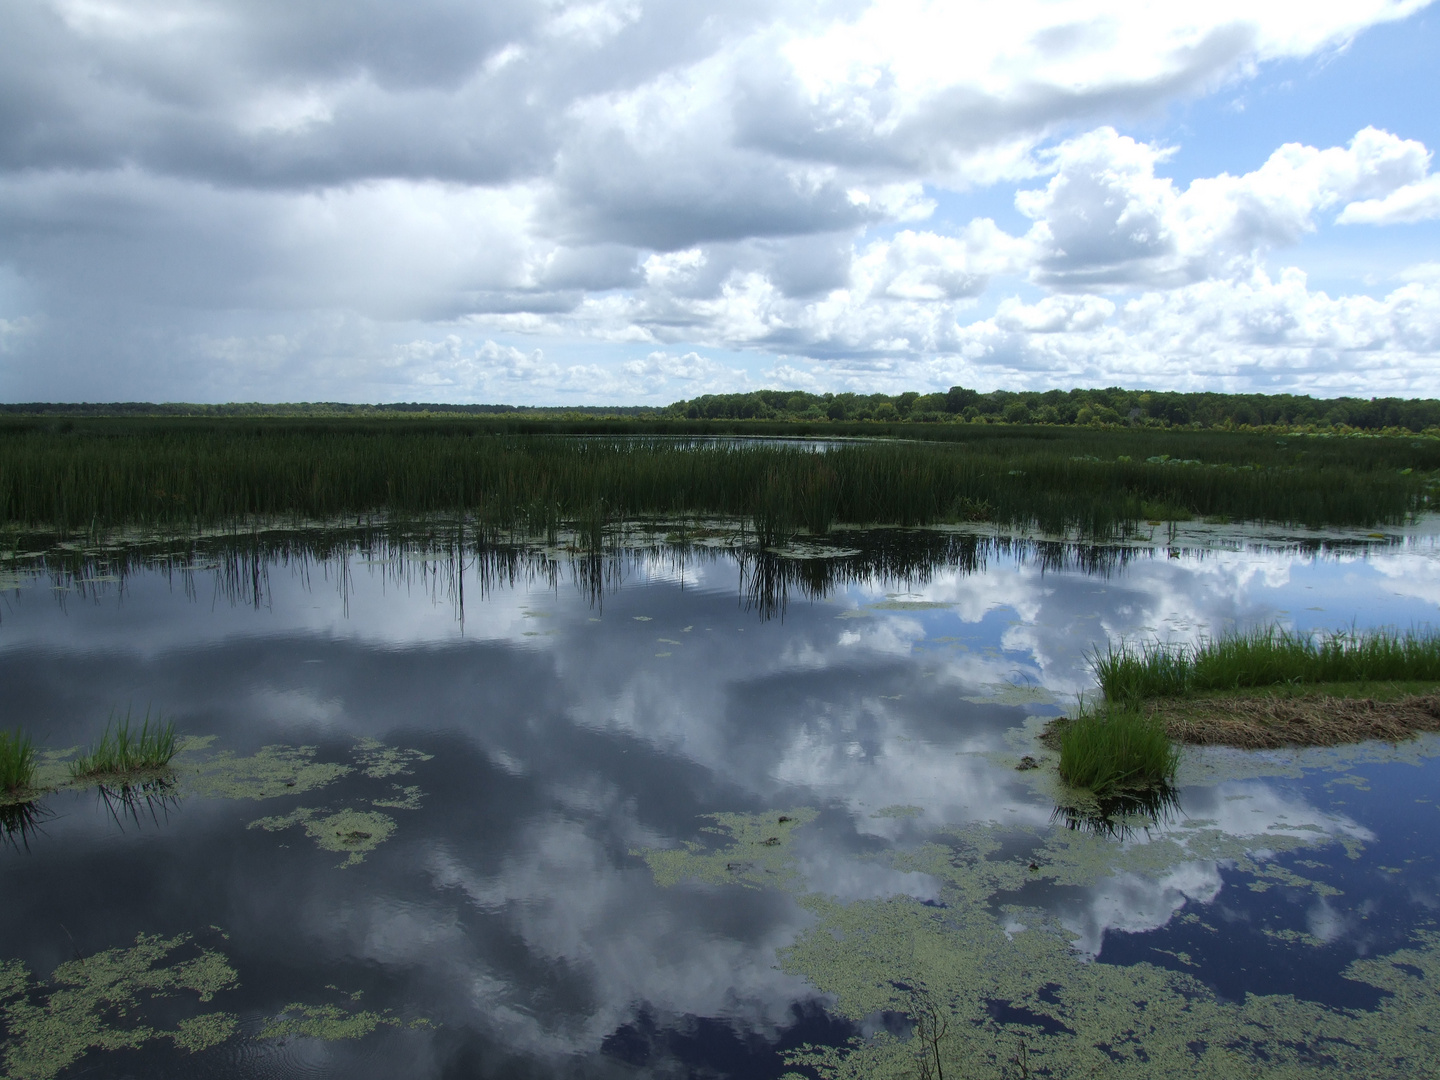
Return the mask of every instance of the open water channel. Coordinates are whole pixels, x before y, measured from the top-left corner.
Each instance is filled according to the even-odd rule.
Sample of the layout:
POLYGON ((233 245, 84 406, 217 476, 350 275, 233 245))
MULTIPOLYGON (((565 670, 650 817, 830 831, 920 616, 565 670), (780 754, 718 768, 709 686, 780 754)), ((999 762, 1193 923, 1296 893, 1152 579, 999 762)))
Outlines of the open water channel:
POLYGON ((1071 810, 1036 733, 1092 685, 1085 657, 1109 639, 1175 639, 1271 623, 1303 629, 1431 625, 1440 603, 1440 554, 1433 526, 1388 533, 1300 537, 1200 530, 1128 546, 1097 547, 903 531, 837 537, 822 558, 757 557, 716 536, 684 545, 636 540, 601 558, 546 547, 448 550, 371 535, 229 552, 219 545, 163 560, 14 562, 0 585, 0 726, 29 730, 57 783, 73 750, 98 738, 112 715, 162 713, 186 737, 173 782, 126 791, 63 788, 5 814, 0 867, 0 1070, 10 1077, 882 1077, 1440 1075, 1440 804, 1439 741, 1272 753, 1186 750, 1175 803, 1096 819, 1071 810))

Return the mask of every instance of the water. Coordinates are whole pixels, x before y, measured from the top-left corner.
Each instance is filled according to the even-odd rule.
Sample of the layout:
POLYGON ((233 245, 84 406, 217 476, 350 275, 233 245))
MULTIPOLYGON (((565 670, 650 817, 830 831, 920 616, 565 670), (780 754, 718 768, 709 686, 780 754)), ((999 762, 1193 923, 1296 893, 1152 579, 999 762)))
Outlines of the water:
POLYGON ((53 573, 9 571, 0 612, 0 726, 22 725, 52 753, 46 768, 63 780, 61 752, 98 738, 110 715, 158 709, 190 739, 173 786, 136 792, 58 789, 9 825, 3 867, 0 992, 7 1074, 15 1076, 934 1076, 933 1050, 951 1075, 1247 1075, 1253 1071, 1433 1075, 1440 1050, 1436 742, 1266 754, 1187 751, 1176 804, 1101 823, 1059 810, 1053 766, 1016 771, 1040 727, 1092 688, 1084 658, 1098 643, 1123 637, 1180 639, 1274 621, 1297 629, 1429 625, 1440 602, 1440 551, 1424 529, 1393 542, 1221 536, 1170 547, 1080 548, 913 532, 838 538, 839 556, 802 562, 658 543, 603 560, 544 550, 451 556, 377 542, 315 558, 295 549, 53 573))

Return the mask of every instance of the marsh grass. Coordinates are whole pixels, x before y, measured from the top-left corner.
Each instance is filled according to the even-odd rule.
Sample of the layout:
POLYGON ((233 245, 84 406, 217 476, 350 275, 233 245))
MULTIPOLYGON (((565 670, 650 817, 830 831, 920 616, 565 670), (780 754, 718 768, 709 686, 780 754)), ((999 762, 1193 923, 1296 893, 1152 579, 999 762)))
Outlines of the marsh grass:
POLYGON ((1173 779, 1178 763, 1178 752, 1171 742, 1163 723, 1153 717, 1133 709, 1103 707, 1092 711, 1082 711, 1080 715, 1059 726, 1056 735, 1060 752, 1059 769, 1062 779, 1073 786, 1090 790, 1098 796, 1157 787, 1173 779))
POLYGON ((32 787, 36 768, 36 754, 31 738, 20 729, 10 732, 0 731, 0 792, 12 796, 27 791, 32 787))
POLYGON ((540 426, 509 428, 477 421, 158 419, 79 419, 69 429, 23 419, 0 422, 0 527, 86 534, 118 528, 184 531, 249 527, 258 521, 334 521, 381 513, 390 521, 440 514, 461 515, 489 537, 514 529, 551 537, 564 522, 594 538, 597 523, 658 515, 718 515, 753 522, 762 547, 802 530, 819 536, 835 525, 914 525, 985 520, 1003 527, 1108 537, 1141 528, 1146 521, 1193 517, 1314 525, 1393 525, 1430 506, 1434 472, 1440 468, 1440 440, 1278 438, 1221 432, 992 428, 982 425, 946 425, 946 441, 870 441, 831 446, 827 451, 739 440, 705 442, 611 425, 585 439, 540 426))
POLYGON ((1149 699, 1174 698, 1212 691, 1231 691, 1282 685, 1351 684, 1440 681, 1440 635, 1432 631, 1346 631, 1317 636, 1271 627, 1202 640, 1194 646, 1154 644, 1108 646, 1105 654, 1092 657, 1092 665, 1107 702, 1136 706, 1149 699))
POLYGON ((148 711, 137 730, 128 711, 125 717, 117 723, 112 716, 100 741, 71 764, 72 778, 79 780, 93 780, 157 772, 166 768, 178 749, 174 724, 157 716, 153 722, 148 711))

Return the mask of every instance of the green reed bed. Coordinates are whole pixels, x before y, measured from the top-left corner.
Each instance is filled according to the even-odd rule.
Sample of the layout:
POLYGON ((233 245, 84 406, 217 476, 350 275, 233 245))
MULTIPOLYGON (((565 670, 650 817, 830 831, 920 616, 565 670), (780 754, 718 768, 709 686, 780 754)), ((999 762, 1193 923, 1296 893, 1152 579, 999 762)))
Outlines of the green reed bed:
POLYGON ((1281 685, 1440 681, 1440 635, 1432 631, 1351 631, 1315 636, 1272 627, 1206 639, 1192 646, 1174 646, 1158 643, 1113 646, 1094 659, 1094 670, 1107 701, 1135 703, 1148 699, 1180 697, 1199 692, 1234 690, 1281 685))
POLYGON ((1395 524, 1431 506, 1431 474, 1440 467, 1440 441, 1379 438, 1360 440, 1290 439, 1211 432, 1166 432, 958 427, 947 442, 854 442, 820 453, 789 445, 685 442, 642 434, 580 438, 559 434, 510 434, 476 421, 101 420, 62 425, 16 420, 0 424, 0 527, 75 534, 122 527, 175 531, 249 527, 258 520, 333 521, 381 513, 392 519, 440 514, 464 515, 485 532, 553 533, 561 525, 578 526, 593 545, 613 520, 660 515, 725 515, 748 521, 762 544, 777 544, 800 530, 821 534, 837 523, 907 525, 983 520, 1004 527, 1113 537, 1147 520, 1190 517, 1349 526, 1395 524))
POLYGON ((1059 773, 1066 782, 1076 787, 1087 788, 1101 796, 1115 791, 1154 788, 1173 779, 1178 763, 1178 752, 1170 740, 1162 722, 1133 709, 1102 709, 1084 713, 1063 725, 1059 732, 1059 773))
POLYGON ((13 796, 28 791, 33 785, 36 766, 36 752, 29 736, 18 729, 12 732, 0 731, 0 793, 13 796))
POLYGON ((71 764, 72 777, 78 780, 90 780, 113 776, 122 777, 162 770, 166 768, 178 749, 174 723, 157 718, 152 722, 148 712, 138 728, 134 726, 129 714, 117 722, 112 719, 98 743, 71 764))

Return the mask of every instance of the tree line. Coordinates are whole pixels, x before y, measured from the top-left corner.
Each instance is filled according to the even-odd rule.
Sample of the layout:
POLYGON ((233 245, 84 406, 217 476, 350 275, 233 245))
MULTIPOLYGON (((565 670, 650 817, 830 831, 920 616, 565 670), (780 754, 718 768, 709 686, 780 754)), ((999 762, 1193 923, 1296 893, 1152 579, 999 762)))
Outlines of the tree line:
POLYGON ((722 421, 764 420, 790 422, 958 423, 1222 429, 1259 429, 1277 427, 1315 431, 1405 431, 1440 435, 1440 400, 1387 398, 1315 398, 1304 395, 1196 393, 1111 388, 1037 391, 980 391, 955 386, 944 392, 924 394, 912 391, 894 395, 763 390, 737 394, 706 395, 664 406, 518 406, 501 404, 407 403, 369 404, 333 403, 0 403, 0 416, 103 417, 361 417, 458 415, 512 421, 722 421))
POLYGON ((760 390, 742 394, 708 395, 673 403, 662 414, 687 419, 916 422, 923 423, 982 423, 1229 428, 1287 427, 1294 428, 1376 431, 1380 430, 1440 431, 1440 399, 1358 398, 1317 399, 1305 395, 1192 393, 1113 388, 1036 391, 979 391, 956 386, 943 393, 859 394, 814 394, 796 391, 760 390))

